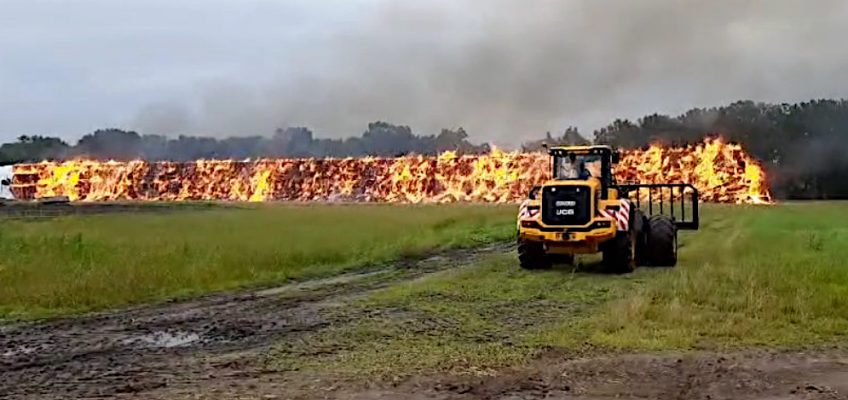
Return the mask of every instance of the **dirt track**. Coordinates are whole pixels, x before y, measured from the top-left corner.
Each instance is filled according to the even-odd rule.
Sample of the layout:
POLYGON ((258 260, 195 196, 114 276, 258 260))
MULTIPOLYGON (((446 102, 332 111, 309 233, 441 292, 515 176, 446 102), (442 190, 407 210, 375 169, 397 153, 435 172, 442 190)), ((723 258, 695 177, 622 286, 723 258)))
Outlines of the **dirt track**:
POLYGON ((397 262, 393 265, 370 272, 238 294, 212 295, 198 299, 32 324, 0 326, 0 393, 13 397, 54 398, 109 396, 125 393, 138 393, 181 383, 200 384, 205 380, 218 379, 218 375, 239 376, 257 368, 254 359, 276 341, 291 339, 299 334, 332 323, 323 312, 351 298, 402 280, 410 279, 440 270, 471 264, 482 255, 505 250, 508 246, 499 245, 468 250, 454 250, 421 260, 397 262))
POLYGON ((357 315, 340 316, 330 311, 346 301, 391 284, 445 269, 466 266, 486 255, 511 250, 507 244, 469 250, 455 250, 421 260, 399 262, 387 268, 320 281, 237 294, 224 294, 75 318, 0 327, 0 398, 62 399, 69 398, 258 398, 513 399, 595 399, 618 398, 716 399, 771 399, 848 398, 848 357, 838 350, 809 353, 749 352, 734 354, 608 356, 583 359, 552 352, 529 365, 484 378, 441 376, 420 377, 397 383, 366 383, 264 370, 260 357, 277 341, 296 340, 300 335, 357 315))

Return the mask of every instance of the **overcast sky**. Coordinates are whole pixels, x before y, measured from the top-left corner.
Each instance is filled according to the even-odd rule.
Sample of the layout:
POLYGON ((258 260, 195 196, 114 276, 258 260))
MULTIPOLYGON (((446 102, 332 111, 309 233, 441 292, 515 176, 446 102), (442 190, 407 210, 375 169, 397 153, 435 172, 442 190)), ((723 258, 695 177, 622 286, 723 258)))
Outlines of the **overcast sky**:
POLYGON ((118 127, 149 133, 221 136, 271 134, 275 127, 306 125, 323 138, 359 135, 370 121, 381 120, 410 125, 418 133, 437 133, 439 128, 464 126, 474 140, 510 145, 576 124, 585 135, 616 117, 634 118, 653 112, 676 114, 694 106, 715 106, 739 99, 791 102, 823 97, 848 98, 848 0, 692 0, 619 0, 286 0, 0 0, 0 141, 8 141, 21 134, 56 135, 72 141, 97 128, 118 127))

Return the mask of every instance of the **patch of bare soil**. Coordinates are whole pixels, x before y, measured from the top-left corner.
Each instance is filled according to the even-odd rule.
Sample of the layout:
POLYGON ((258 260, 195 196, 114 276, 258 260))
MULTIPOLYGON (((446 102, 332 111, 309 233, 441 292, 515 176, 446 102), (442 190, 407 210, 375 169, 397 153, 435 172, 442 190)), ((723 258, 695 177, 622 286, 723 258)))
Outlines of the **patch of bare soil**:
POLYGON ((199 391, 196 387, 157 392, 159 398, 336 399, 463 400, 467 399, 514 400, 568 399, 583 400, 622 399, 716 400, 721 399, 759 400, 848 399, 848 356, 841 349, 831 352, 818 350, 814 352, 781 352, 751 351, 731 353, 705 353, 670 355, 622 355, 575 359, 565 355, 549 354, 526 366, 498 372, 495 376, 478 377, 435 376, 414 378, 400 383, 362 383, 294 375, 258 375, 246 379, 225 381, 199 391))
MULTIPOLYGON (((363 273, 245 293, 212 295, 201 298, 79 317, 10 325, 0 325, 0 398, 27 399, 105 398, 131 395, 146 398, 155 395, 150 391, 186 388, 191 393, 213 388, 223 382, 246 381, 263 375, 261 356, 276 342, 296 339, 299 335, 331 324, 341 316, 330 311, 349 300, 399 281, 412 279, 441 270, 469 265, 490 254, 509 251, 510 245, 502 244, 471 249, 452 250, 417 260, 404 260, 363 273)), ((162 398, 170 398, 177 393, 166 391, 162 398)), ((357 318, 353 314, 343 318, 357 318)))
POLYGON ((453 393, 443 398, 477 398, 511 400, 538 399, 797 399, 848 399, 848 356, 841 351, 828 352, 819 350, 813 353, 752 351, 732 353, 705 353, 666 355, 621 355, 598 358, 570 359, 563 356, 547 355, 530 366, 487 379, 446 382, 437 385, 436 389, 453 393), (465 396, 457 392, 466 391, 465 396))

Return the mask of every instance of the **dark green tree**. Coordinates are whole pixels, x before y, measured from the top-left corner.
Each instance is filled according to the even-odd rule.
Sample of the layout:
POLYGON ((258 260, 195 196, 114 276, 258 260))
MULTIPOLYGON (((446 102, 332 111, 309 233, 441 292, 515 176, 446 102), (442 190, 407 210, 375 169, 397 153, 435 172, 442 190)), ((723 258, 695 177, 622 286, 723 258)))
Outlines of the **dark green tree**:
POLYGON ((0 145, 0 164, 9 164, 25 162, 36 162, 44 160, 52 160, 61 159, 65 157, 69 154, 70 146, 65 142, 58 138, 35 135, 33 136, 23 135, 18 137, 16 142, 0 145))

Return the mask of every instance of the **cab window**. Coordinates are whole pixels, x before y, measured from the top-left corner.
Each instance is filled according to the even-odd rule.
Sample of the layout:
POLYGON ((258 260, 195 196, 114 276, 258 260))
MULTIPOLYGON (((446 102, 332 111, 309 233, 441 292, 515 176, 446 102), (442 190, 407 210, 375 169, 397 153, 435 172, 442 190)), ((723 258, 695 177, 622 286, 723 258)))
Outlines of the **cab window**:
POLYGON ((579 155, 573 153, 555 158, 555 163, 556 179, 565 180, 583 180, 591 178, 589 177, 601 178, 602 162, 600 155, 579 155))

